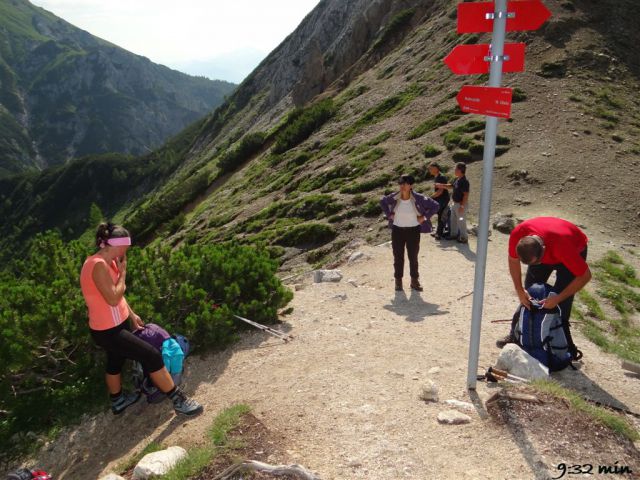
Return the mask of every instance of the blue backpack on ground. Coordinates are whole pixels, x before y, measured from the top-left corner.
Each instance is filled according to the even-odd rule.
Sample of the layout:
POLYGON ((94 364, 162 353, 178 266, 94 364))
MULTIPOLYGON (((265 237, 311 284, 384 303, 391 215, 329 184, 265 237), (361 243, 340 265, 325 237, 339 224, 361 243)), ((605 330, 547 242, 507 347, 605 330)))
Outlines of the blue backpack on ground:
POLYGON ((566 336, 562 327, 560 306, 548 311, 539 302, 554 294, 548 284, 537 283, 529 287, 527 291, 532 299, 530 310, 520 305, 514 316, 517 320, 513 334, 517 344, 530 355, 548 367, 550 371, 559 371, 571 365, 571 356, 566 336))
MULTIPOLYGON (((134 334, 154 347, 161 353, 165 366, 171 375, 175 384, 178 385, 182 384, 183 364, 184 360, 189 353, 190 347, 189 342, 183 335, 177 334, 172 336, 168 332, 158 325, 151 323, 147 323, 143 329, 134 332, 134 334)), ((133 361, 133 379, 134 387, 144 394, 148 403, 160 403, 166 396, 153 383, 148 372, 144 370, 141 363, 133 361)))

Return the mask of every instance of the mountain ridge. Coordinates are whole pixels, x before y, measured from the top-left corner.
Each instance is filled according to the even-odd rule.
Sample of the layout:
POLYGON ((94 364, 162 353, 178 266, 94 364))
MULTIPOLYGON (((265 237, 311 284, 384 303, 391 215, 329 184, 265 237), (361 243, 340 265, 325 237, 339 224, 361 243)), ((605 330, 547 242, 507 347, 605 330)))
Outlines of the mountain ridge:
POLYGON ((231 83, 190 76, 153 63, 147 58, 133 54, 72 25, 49 12, 24 0, 2 0, 0 23, 0 125, 4 134, 0 146, 0 173, 15 173, 27 168, 40 168, 61 164, 72 158, 89 154, 113 152, 141 154, 152 150, 221 103, 235 86, 231 83))

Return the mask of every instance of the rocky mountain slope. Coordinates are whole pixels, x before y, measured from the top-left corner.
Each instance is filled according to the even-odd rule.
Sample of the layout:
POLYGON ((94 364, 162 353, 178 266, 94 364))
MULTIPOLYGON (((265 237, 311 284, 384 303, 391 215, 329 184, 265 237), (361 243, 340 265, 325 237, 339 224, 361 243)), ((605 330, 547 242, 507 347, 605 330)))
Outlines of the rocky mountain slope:
POLYGON ((135 55, 77 28, 43 9, 34 6, 26 0, 1 0, 0 9, 0 174, 20 172, 26 169, 58 165, 72 158, 94 153, 117 152, 138 155, 152 150, 221 103, 236 85, 221 81, 214 81, 201 77, 192 77, 151 62, 147 58, 135 55))
MULTIPOLYGON (((210 118, 176 176, 126 217, 136 232, 149 232, 146 226, 172 220, 181 225, 173 237, 174 242, 235 239, 247 242, 262 240, 285 248, 279 251, 286 265, 327 261, 350 240, 367 228, 369 241, 377 241, 388 236, 376 202, 383 192, 393 190, 393 179, 402 171, 413 172, 420 181, 415 189, 429 192, 431 187, 425 165, 434 158, 452 173, 455 161, 466 161, 472 186, 471 217, 476 214, 479 201, 484 118, 462 114, 453 99, 463 84, 484 84, 486 77, 456 77, 441 62, 457 43, 489 43, 489 35, 456 35, 456 1, 323 1, 301 26, 261 64, 226 104, 210 118), (207 179, 164 219, 152 214, 176 187, 199 175, 207 179)), ((492 211, 507 211, 523 217, 545 214, 565 216, 589 229, 604 230, 620 243, 636 241, 640 217, 640 200, 634 180, 640 168, 640 102, 635 94, 640 84, 640 58, 635 47, 640 35, 627 14, 633 2, 552 1, 545 2, 554 15, 539 31, 508 34, 508 40, 527 42, 526 72, 506 75, 503 83, 516 89, 512 119, 501 122, 492 211)))
MULTIPOLYGON (((455 161, 466 161, 471 185, 471 221, 477 213, 481 178, 484 118, 460 113, 454 97, 463 84, 485 84, 485 76, 456 77, 441 62, 457 43, 489 43, 489 35, 456 35, 456 1, 324 0, 299 26, 192 135, 192 142, 171 158, 174 169, 147 187, 153 190, 114 207, 105 199, 94 198, 99 207, 130 227, 140 243, 169 237, 172 243, 229 240, 270 243, 286 270, 331 261, 344 245, 365 231, 368 240, 376 243, 388 235, 378 204, 379 196, 394 188, 394 178, 401 172, 411 172, 418 178, 417 191, 431 191, 426 163, 437 159, 451 174, 455 161)), ((553 18, 537 31, 508 34, 508 40, 527 42, 526 73, 506 74, 503 84, 517 89, 511 120, 501 121, 492 210, 524 217, 546 214, 565 216, 589 229, 606 231, 616 243, 636 243, 640 216, 640 199, 634 183, 640 166, 640 102, 635 93, 640 85, 639 33, 628 13, 633 7, 631 0, 595 2, 588 0, 547 0, 553 18)), ((0 200, 13 206, 34 193, 34 181, 17 180, 0 188, 0 200)), ((13 209, 14 219, 6 228, 19 232, 27 216, 35 227, 43 222, 42 212, 27 209, 19 215, 13 209)), ((43 188, 43 203, 56 204, 56 193, 43 188)), ((90 205, 80 195, 74 203, 88 210, 90 205)))

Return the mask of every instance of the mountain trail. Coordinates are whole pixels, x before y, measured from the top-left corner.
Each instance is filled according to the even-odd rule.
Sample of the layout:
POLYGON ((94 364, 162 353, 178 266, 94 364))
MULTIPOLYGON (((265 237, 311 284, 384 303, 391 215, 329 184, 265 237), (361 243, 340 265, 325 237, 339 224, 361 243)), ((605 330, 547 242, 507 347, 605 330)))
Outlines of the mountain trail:
MULTIPOLYGON (((344 276, 340 283, 305 284, 292 301, 294 312, 286 318, 286 328, 296 339, 286 344, 258 332, 246 334, 234 347, 215 355, 188 359, 185 388, 207 407, 204 414, 194 420, 175 417, 168 404, 146 405, 142 401, 119 418, 107 413, 88 419, 52 444, 40 454, 39 463, 56 473, 56 478, 93 479, 110 471, 150 441, 187 447, 199 444, 214 417, 225 407, 242 402, 250 405, 254 414, 270 429, 287 439, 286 458, 273 459, 275 463, 298 463, 318 473, 324 479, 518 479, 545 478, 533 468, 544 456, 486 417, 482 402, 495 391, 492 385, 479 382, 475 393, 466 389, 468 351, 475 254, 475 237, 469 245, 437 241, 423 234, 420 255, 421 279, 425 292, 411 292, 405 277, 405 292, 394 292, 391 249, 386 246, 360 246, 363 258, 339 268, 344 276), (442 425, 437 422, 437 413, 451 408, 443 402, 449 398, 474 403, 477 409, 466 412, 472 419, 467 425, 442 425), (439 388, 439 403, 426 403, 418 397, 430 380, 439 388)), ((574 327, 576 343, 585 354, 577 372, 569 370, 553 376, 603 403, 617 402, 632 410, 639 411, 640 381, 622 372, 618 358, 601 352, 574 327)), ((517 303, 506 265, 506 236, 495 232, 489 246, 479 367, 482 371, 495 362, 499 352, 493 342, 508 332, 508 324, 490 322, 511 317, 517 303)), ((591 241, 589 254, 596 258, 604 251, 605 244, 591 241)))

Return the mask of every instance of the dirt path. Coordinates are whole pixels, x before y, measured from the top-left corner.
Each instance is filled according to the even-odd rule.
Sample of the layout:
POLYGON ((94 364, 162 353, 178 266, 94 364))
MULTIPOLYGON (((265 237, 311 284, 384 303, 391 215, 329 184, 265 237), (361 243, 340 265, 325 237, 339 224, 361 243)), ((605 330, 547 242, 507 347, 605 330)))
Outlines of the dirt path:
MULTIPOLYGON (((294 313, 286 319, 296 340, 286 345, 259 333, 249 334, 229 352, 188 361, 187 387, 207 408, 200 418, 185 421, 174 417, 167 404, 136 406, 117 419, 106 413, 88 421, 50 446, 39 460, 60 478, 94 479, 152 440, 185 446, 197 444, 216 414, 226 407, 239 402, 248 403, 265 425, 288 439, 287 457, 271 460, 303 464, 327 479, 518 479, 547 478, 532 468, 545 458, 484 417, 483 408, 470 412, 470 425, 442 426, 435 420, 446 399, 473 401, 465 387, 475 250, 475 238, 468 247, 451 242, 438 244, 430 236, 422 236, 420 267, 425 292, 394 293, 389 247, 360 247, 366 258, 341 268, 344 278, 339 284, 307 284, 293 298, 294 313), (417 397, 429 378, 439 386, 440 403, 426 404, 417 397)), ((601 352, 576 331, 576 342, 585 354, 581 370, 564 372, 559 378, 599 399, 640 410, 640 380, 622 373, 617 359, 601 352)), ((494 233, 490 244, 480 359, 480 368, 494 364, 498 354, 493 342, 507 332, 507 324, 491 324, 489 320, 510 317, 516 302, 506 267, 506 236, 494 233)), ((478 383, 477 394, 481 400, 493 392, 486 384, 478 383)))

